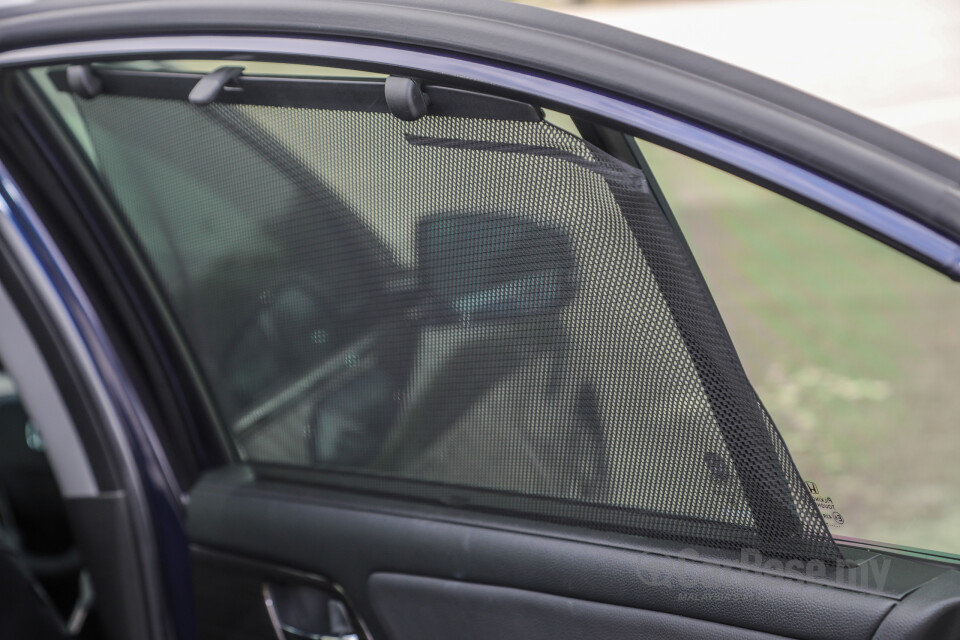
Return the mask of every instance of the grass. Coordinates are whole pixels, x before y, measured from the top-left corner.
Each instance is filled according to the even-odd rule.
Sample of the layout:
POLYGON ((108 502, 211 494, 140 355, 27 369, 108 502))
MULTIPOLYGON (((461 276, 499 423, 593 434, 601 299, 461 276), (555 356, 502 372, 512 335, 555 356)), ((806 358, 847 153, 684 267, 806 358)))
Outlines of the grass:
POLYGON ((960 412, 960 395, 955 388, 955 362, 960 361, 960 291, 949 279, 870 239, 800 205, 713 168, 648 143, 640 144, 699 262, 750 377, 784 437, 802 475, 835 499, 846 521, 839 535, 957 553, 959 549, 960 501, 955 500, 960 478, 956 457, 960 436, 956 419, 960 412))

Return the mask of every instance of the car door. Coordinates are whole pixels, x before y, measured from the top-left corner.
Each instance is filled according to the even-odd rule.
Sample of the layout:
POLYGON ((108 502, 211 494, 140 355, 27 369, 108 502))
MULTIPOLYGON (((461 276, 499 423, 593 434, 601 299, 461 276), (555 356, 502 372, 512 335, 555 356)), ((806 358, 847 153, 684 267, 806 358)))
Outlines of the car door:
POLYGON ((282 3, 140 3, 12 8, 3 19, 5 194, 16 221, 6 232, 54 254, 64 298, 90 301, 66 306, 97 364, 129 418, 126 433, 156 551, 146 559, 160 638, 569 638, 600 634, 615 638, 936 638, 957 636, 960 621, 960 575, 949 549, 924 552, 840 537, 832 532, 843 516, 808 483, 742 363, 713 296, 714 278, 675 203, 704 190, 694 171, 674 179, 655 148, 670 149, 824 214, 928 266, 930 278, 957 277, 960 235, 957 161, 837 108, 733 68, 623 32, 525 7, 494 3, 454 9, 434 2, 282 3))

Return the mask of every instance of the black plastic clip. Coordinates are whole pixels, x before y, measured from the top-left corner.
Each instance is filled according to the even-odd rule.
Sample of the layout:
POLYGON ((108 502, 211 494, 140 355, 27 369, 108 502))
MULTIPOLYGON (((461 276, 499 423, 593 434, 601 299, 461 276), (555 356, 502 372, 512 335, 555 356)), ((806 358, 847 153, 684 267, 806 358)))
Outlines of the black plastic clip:
POLYGON ((200 79, 191 91, 189 95, 189 100, 192 104, 201 105, 206 105, 212 103, 218 96, 228 83, 235 81, 238 76, 244 71, 244 67, 234 66, 224 66, 218 68, 204 76, 200 79))
POLYGON ((389 76, 385 80, 385 97, 388 108, 392 115, 402 120, 409 121, 416 120, 426 114, 430 101, 429 96, 423 91, 419 81, 410 78, 389 76))
POLYGON ((87 99, 93 98, 101 93, 103 89, 103 82, 90 65, 84 64, 82 65, 69 65, 66 69, 66 78, 67 84, 71 92, 82 98, 87 99))

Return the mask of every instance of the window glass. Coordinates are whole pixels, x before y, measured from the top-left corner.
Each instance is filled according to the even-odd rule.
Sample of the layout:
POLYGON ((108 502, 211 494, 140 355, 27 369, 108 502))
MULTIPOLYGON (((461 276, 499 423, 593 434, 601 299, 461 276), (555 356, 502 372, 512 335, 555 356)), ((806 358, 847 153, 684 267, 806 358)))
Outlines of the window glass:
POLYGON ((584 142, 570 118, 493 96, 428 84, 429 112, 410 121, 386 101, 384 79, 349 75, 243 76, 210 105, 193 104, 186 98, 201 76, 155 72, 155 65, 97 66, 105 91, 90 99, 73 99, 62 68, 43 70, 53 90, 71 97, 94 149, 90 157, 162 289, 233 438, 249 462, 311 469, 313 478, 329 485, 396 494, 603 528, 733 548, 759 547, 782 556, 836 560, 837 553, 775 428, 756 400, 696 269, 652 194, 645 175, 584 142))
POLYGON ((960 465, 955 464, 960 436, 955 416, 960 415, 960 394, 956 394, 954 369, 960 356, 960 332, 955 321, 960 313, 960 292, 951 280, 854 230, 769 191, 664 148, 642 141, 638 142, 701 267, 750 378, 785 439, 804 479, 814 484, 820 498, 830 497, 843 524, 833 523, 837 535, 957 553, 960 524, 960 465))

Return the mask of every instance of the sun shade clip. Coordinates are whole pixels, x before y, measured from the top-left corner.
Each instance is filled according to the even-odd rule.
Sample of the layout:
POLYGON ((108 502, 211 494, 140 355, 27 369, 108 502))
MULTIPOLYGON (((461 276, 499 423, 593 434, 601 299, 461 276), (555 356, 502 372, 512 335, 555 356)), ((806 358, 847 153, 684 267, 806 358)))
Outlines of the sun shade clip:
POLYGON ((84 64, 82 65, 69 65, 66 70, 66 78, 67 84, 71 92, 84 99, 90 99, 95 97, 101 93, 103 89, 103 82, 90 65, 84 64))
POLYGON ((386 103, 391 114, 402 120, 413 121, 418 119, 426 114, 430 103, 430 98, 423 90, 419 81, 410 78, 390 76, 386 78, 384 87, 386 103))
MULTIPOLYGON (((224 66, 216 69, 201 78, 190 92, 188 100, 193 104, 204 105, 212 103, 230 82, 235 82, 244 70, 241 66, 224 66)), ((235 90, 239 90, 239 87, 231 87, 235 90)))

